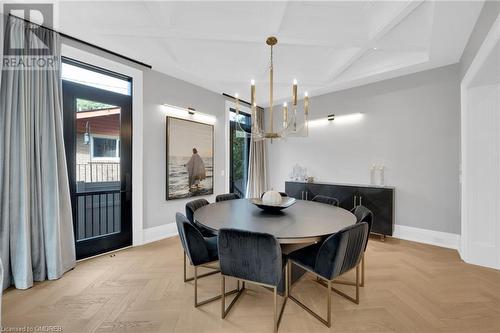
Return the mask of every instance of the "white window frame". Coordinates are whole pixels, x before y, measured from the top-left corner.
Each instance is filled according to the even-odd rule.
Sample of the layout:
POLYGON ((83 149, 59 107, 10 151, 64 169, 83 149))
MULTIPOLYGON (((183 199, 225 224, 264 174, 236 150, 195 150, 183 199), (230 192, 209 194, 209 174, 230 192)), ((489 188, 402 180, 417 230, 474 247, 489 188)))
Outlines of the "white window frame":
POLYGON ((97 134, 91 134, 90 137, 90 161, 107 162, 105 161, 114 162, 120 162, 120 137, 116 136, 103 135, 97 134), (94 140, 95 138, 108 139, 112 139, 117 141, 117 151, 116 149, 117 156, 113 157, 95 157, 94 154, 94 140))

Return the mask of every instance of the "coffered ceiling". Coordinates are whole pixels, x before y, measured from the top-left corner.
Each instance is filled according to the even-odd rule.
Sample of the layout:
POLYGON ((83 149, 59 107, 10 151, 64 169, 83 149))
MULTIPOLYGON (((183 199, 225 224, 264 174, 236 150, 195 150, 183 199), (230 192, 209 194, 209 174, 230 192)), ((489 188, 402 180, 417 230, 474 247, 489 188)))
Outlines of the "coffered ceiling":
POLYGON ((59 6, 61 31, 150 64, 156 70, 203 87, 218 93, 238 93, 245 99, 249 99, 249 81, 254 78, 257 83, 257 99, 260 105, 267 106, 269 48, 264 42, 272 34, 280 40, 275 49, 275 97, 281 100, 290 95, 292 79, 299 80, 299 92, 308 91, 310 95, 316 95, 458 62, 483 4, 479 1, 400 1, 292 2, 139 2, 63 2, 59 6))

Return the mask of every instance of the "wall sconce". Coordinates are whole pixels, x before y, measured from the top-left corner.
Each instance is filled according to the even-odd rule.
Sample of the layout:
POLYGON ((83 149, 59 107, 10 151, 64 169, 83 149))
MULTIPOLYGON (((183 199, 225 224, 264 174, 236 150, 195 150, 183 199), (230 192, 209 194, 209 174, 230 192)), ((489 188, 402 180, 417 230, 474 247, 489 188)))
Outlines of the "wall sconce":
POLYGON ((191 107, 185 108, 175 106, 164 103, 162 108, 167 116, 171 116, 183 119, 187 119, 209 124, 216 124, 216 117, 212 115, 199 112, 195 109, 191 107))
POLYGON ((334 114, 330 114, 325 118, 321 118, 309 121, 309 127, 314 128, 322 127, 332 125, 337 125, 353 123, 359 122, 363 117, 363 113, 353 113, 351 114, 346 114, 337 116, 334 114))
POLYGON ((83 141, 84 139, 84 144, 87 145, 90 143, 90 125, 88 121, 86 123, 86 132, 85 130, 83 141))

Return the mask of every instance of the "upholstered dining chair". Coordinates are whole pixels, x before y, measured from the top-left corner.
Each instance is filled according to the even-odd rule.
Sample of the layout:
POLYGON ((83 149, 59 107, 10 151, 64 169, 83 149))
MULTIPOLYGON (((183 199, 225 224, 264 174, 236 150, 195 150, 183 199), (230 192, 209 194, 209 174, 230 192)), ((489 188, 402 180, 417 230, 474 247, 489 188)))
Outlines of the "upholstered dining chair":
MULTIPOLYGON (((373 214, 371 210, 364 206, 360 205, 350 210, 356 217, 357 223, 366 222, 369 228, 368 231, 368 236, 365 243, 364 252, 366 252, 367 245, 371 231, 373 222, 373 214)), ((365 280, 365 257, 363 253, 361 264, 361 281, 360 286, 364 288, 365 280)), ((353 282, 343 281, 335 281, 338 283, 351 285, 355 285, 353 282)))
POLYGON ((191 223, 201 232, 204 237, 210 237, 218 235, 213 231, 201 225, 195 221, 194 216, 195 211, 209 204, 208 200, 201 198, 203 199, 198 199, 188 202, 185 207, 186 215, 186 216, 191 223))
POLYGON ((232 200, 240 199, 240 198, 237 194, 233 193, 229 193, 225 194, 221 194, 216 196, 216 202, 218 202, 232 200))
POLYGON ((359 305, 359 266, 368 234, 368 225, 365 221, 347 227, 330 236, 325 241, 295 251, 289 254, 287 281, 289 288, 288 296, 291 299, 325 325, 331 328, 331 291, 334 291, 354 302, 359 305), (290 284, 290 273, 293 263, 320 278, 321 283, 327 286, 327 318, 326 320, 305 305, 293 296, 291 292, 292 288, 290 284), (333 279, 356 267, 356 298, 352 298, 344 293, 333 288, 332 283, 333 279))
MULTIPOLYGON (((194 306, 197 307, 203 305, 221 298, 221 295, 216 296, 206 300, 198 302, 198 279, 205 276, 215 274, 220 272, 217 266, 218 256, 217 241, 217 237, 211 237, 209 238, 203 237, 199 230, 194 226, 190 222, 182 213, 176 213, 176 223, 181 243, 185 253, 194 267, 194 306), (204 267, 216 270, 202 275, 198 275, 198 268, 204 267)), ((231 291, 227 294, 234 293, 238 290, 231 291)))
MULTIPOLYGON (((282 198, 284 197, 288 197, 288 194, 284 192, 279 192, 282 198)), ((261 195, 261 198, 264 196, 265 192, 264 191, 261 195)))
POLYGON ((278 309, 278 298, 277 289, 282 279, 283 271, 287 274, 286 265, 286 257, 284 258, 282 254, 280 245, 277 239, 273 236, 269 234, 246 231, 234 229, 221 229, 219 232, 218 244, 219 248, 219 259, 221 274, 221 293, 222 297, 221 312, 221 318, 225 318, 239 297, 245 289, 245 282, 247 282, 267 287, 273 290, 274 304, 273 310, 274 316, 274 332, 277 332, 286 303, 286 296, 289 292, 285 282, 285 297, 281 309, 278 309), (232 277, 242 281, 242 287, 238 293, 226 309, 225 300, 225 281, 226 277, 232 277))
POLYGON ((321 195, 316 195, 312 200, 313 202, 317 202, 331 205, 335 206, 339 206, 339 201, 337 198, 321 195))

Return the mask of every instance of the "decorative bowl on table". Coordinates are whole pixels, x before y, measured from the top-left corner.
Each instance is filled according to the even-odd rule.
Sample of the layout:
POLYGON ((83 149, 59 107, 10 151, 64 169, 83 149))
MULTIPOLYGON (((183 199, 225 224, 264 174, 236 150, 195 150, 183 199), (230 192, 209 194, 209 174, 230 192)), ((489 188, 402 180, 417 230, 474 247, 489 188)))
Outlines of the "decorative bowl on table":
POLYGON ((282 197, 280 193, 275 191, 267 191, 261 198, 257 198, 251 199, 252 203, 261 209, 268 212, 277 212, 289 207, 293 205, 296 201, 296 199, 288 197, 282 197))

